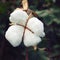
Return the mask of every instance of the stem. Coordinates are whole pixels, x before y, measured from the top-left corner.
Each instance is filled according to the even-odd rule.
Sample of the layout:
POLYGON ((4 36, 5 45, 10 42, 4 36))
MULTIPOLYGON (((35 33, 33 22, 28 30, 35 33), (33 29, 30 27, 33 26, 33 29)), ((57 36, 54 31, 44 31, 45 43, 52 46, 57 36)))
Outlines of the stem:
POLYGON ((26 60, 30 60, 28 58, 28 49, 26 47, 26 60))

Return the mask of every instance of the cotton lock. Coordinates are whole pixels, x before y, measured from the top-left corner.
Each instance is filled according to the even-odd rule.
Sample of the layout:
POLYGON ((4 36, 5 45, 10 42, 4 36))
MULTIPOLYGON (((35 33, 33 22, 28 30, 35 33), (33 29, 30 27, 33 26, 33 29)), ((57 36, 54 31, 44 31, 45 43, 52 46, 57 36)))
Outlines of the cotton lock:
POLYGON ((37 18, 35 17, 31 17, 33 18, 30 18, 28 23, 27 26, 28 27, 37 35, 41 37, 44 37, 45 36, 44 29, 44 24, 41 22, 43 21, 41 21, 37 18))
POLYGON ((10 26, 6 32, 5 36, 7 40, 11 43, 12 47, 13 45, 14 47, 19 46, 22 41, 22 39, 24 28, 18 25, 12 25, 14 26, 10 26))
POLYGON ((26 21, 28 17, 28 14, 24 11, 21 10, 21 9, 17 9, 15 10, 10 14, 9 21, 16 24, 20 24, 25 25, 26 21))

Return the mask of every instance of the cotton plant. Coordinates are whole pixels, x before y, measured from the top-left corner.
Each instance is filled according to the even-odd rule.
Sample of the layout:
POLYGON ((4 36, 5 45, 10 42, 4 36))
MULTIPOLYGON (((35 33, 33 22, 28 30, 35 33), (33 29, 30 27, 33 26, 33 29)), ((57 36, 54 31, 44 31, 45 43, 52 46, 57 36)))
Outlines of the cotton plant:
POLYGON ((32 16, 34 17, 28 18, 31 17, 27 14, 28 13, 24 11, 19 8, 16 9, 10 14, 9 21, 14 24, 8 28, 5 34, 5 36, 6 38, 13 47, 16 47, 20 45, 23 39, 24 46, 25 45, 27 47, 33 46, 37 46, 37 44, 41 42, 41 37, 44 37, 45 35, 44 29, 44 25, 42 21, 41 21, 36 17, 32 16))

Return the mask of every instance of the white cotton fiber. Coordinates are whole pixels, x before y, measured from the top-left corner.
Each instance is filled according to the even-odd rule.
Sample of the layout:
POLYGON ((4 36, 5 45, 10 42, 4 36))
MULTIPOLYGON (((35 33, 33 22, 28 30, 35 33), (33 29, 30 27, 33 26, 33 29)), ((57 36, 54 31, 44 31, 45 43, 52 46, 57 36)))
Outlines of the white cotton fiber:
POLYGON ((30 18, 28 22, 27 27, 32 30, 35 34, 41 37, 44 37, 45 35, 44 30, 44 26, 42 22, 37 18, 35 17, 31 17, 33 18, 30 18))
POLYGON ((6 32, 5 36, 8 41, 10 42, 13 47, 19 46, 22 41, 22 37, 24 29, 24 28, 18 25, 12 25, 14 26, 10 26, 6 32))
POLYGON ((9 18, 10 22, 20 24, 26 25, 25 24, 28 17, 28 14, 24 11, 20 9, 17 9, 15 10, 11 13, 9 18))
POLYGON ((40 41, 41 43, 41 38, 34 34, 28 30, 26 28, 24 38, 23 42, 24 40, 24 45, 27 47, 32 46, 36 46, 40 41))
POLYGON ((25 26, 26 23, 28 18, 28 14, 26 12, 20 9, 20 8, 16 9, 10 14, 9 20, 12 23, 16 24, 16 25, 13 25, 8 28, 8 30, 6 32, 5 36, 6 38, 13 47, 16 47, 19 46, 21 43, 22 42, 23 32, 24 32, 24 29, 25 29, 24 39, 23 42, 26 47, 30 47, 30 46, 36 46, 38 43, 41 42, 41 38, 40 37, 44 37, 45 36, 45 33, 44 33, 44 25, 43 24, 42 21, 39 20, 38 18, 35 17, 33 17, 29 19, 28 23, 27 23, 27 26, 26 26, 27 28, 25 29, 24 25, 25 26), (21 24, 21 26, 17 24, 21 24), (31 33, 34 32, 34 33, 31 33), (30 28, 28 29, 28 28, 30 28), (31 29, 29 30, 29 29, 31 29), (32 30, 30 31, 30 30, 32 30), (31 31, 32 31, 32 32, 31 31))

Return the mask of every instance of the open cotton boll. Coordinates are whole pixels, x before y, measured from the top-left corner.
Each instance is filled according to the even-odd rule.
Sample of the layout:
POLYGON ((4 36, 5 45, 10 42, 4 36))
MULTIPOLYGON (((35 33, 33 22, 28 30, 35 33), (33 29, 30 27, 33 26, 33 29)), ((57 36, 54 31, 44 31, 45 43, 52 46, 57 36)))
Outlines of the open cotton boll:
POLYGON ((22 37, 24 29, 24 28, 18 25, 12 25, 14 26, 10 26, 6 32, 5 36, 6 38, 13 47, 19 46, 22 41, 22 37))
POLYGON ((44 26, 42 22, 37 18, 35 17, 33 17, 29 19, 27 26, 29 28, 37 35, 41 37, 44 37, 45 35, 44 30, 44 26))
POLYGON ((20 24, 26 25, 25 24, 28 17, 28 14, 24 11, 20 9, 17 9, 15 10, 11 13, 9 18, 10 22, 20 24))
POLYGON ((36 35, 28 30, 26 28, 24 38, 24 45, 27 47, 32 46, 36 46, 40 41, 41 43, 41 38, 36 35))

